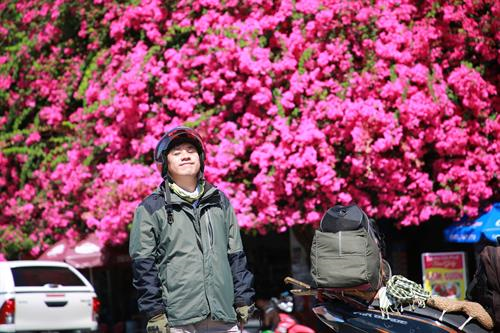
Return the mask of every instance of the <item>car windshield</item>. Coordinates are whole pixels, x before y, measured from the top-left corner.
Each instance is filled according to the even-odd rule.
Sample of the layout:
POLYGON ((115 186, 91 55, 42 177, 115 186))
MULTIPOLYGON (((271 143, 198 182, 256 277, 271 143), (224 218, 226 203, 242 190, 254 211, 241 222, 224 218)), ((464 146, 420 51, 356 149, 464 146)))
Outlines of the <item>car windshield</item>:
POLYGON ((67 268, 63 267, 49 267, 33 266, 31 267, 18 267, 12 268, 12 272, 14 280, 15 286, 22 287, 28 287, 43 286, 47 285, 52 286, 85 286, 84 282, 80 278, 67 268))

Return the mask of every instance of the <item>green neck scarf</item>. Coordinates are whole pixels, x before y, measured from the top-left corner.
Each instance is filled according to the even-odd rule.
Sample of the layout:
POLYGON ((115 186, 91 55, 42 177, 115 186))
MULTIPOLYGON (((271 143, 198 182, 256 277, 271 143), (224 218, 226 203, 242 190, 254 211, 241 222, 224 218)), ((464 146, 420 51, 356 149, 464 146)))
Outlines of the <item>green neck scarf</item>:
POLYGON ((192 203, 199 199, 203 195, 204 191, 204 185, 205 185, 203 181, 200 181, 197 186, 195 190, 196 191, 190 192, 183 189, 175 183, 173 182, 169 182, 169 187, 182 199, 189 202, 190 203, 192 203))

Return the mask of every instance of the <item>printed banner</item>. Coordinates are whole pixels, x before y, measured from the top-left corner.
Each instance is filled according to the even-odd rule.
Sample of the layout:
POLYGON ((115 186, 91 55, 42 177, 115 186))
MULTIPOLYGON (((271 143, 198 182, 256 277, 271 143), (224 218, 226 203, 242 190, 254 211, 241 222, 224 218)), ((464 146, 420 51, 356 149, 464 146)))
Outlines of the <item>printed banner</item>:
POLYGON ((439 253, 422 253, 422 260, 423 284, 425 290, 430 291, 434 295, 459 299, 465 299, 466 285, 466 269, 465 252, 441 252, 439 253))

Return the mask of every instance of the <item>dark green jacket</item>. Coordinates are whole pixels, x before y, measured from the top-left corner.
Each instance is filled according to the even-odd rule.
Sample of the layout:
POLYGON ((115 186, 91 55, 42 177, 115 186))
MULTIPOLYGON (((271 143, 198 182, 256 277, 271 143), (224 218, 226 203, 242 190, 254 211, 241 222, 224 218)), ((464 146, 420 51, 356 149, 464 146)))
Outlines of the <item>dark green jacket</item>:
POLYGON ((172 327, 200 322, 208 317, 214 320, 235 323, 236 319, 235 306, 249 305, 253 302, 254 292, 252 288, 253 277, 246 267, 246 260, 241 241, 239 228, 234 211, 227 198, 222 192, 207 183, 202 197, 192 205, 169 190, 171 195, 173 214, 173 223, 168 223, 163 192, 164 184, 141 203, 136 210, 130 236, 130 254, 133 262, 134 284, 138 292, 138 308, 149 317, 165 312, 172 327))

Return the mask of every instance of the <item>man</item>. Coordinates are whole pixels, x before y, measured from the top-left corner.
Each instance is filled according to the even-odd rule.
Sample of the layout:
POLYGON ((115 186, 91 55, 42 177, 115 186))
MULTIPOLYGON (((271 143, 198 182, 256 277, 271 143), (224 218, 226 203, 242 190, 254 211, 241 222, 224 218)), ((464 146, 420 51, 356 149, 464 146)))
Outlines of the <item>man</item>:
POLYGON ((203 178, 205 150, 200 136, 192 129, 185 127, 177 127, 163 135, 156 148, 154 157, 164 180, 157 190, 143 201, 136 210, 130 236, 130 248, 134 277, 133 283, 138 292, 138 305, 141 312, 145 313, 148 319, 147 333, 190 332, 240 332, 237 323, 244 324, 253 308, 254 291, 252 287, 253 276, 247 269, 238 225, 234 211, 226 196, 203 178))

